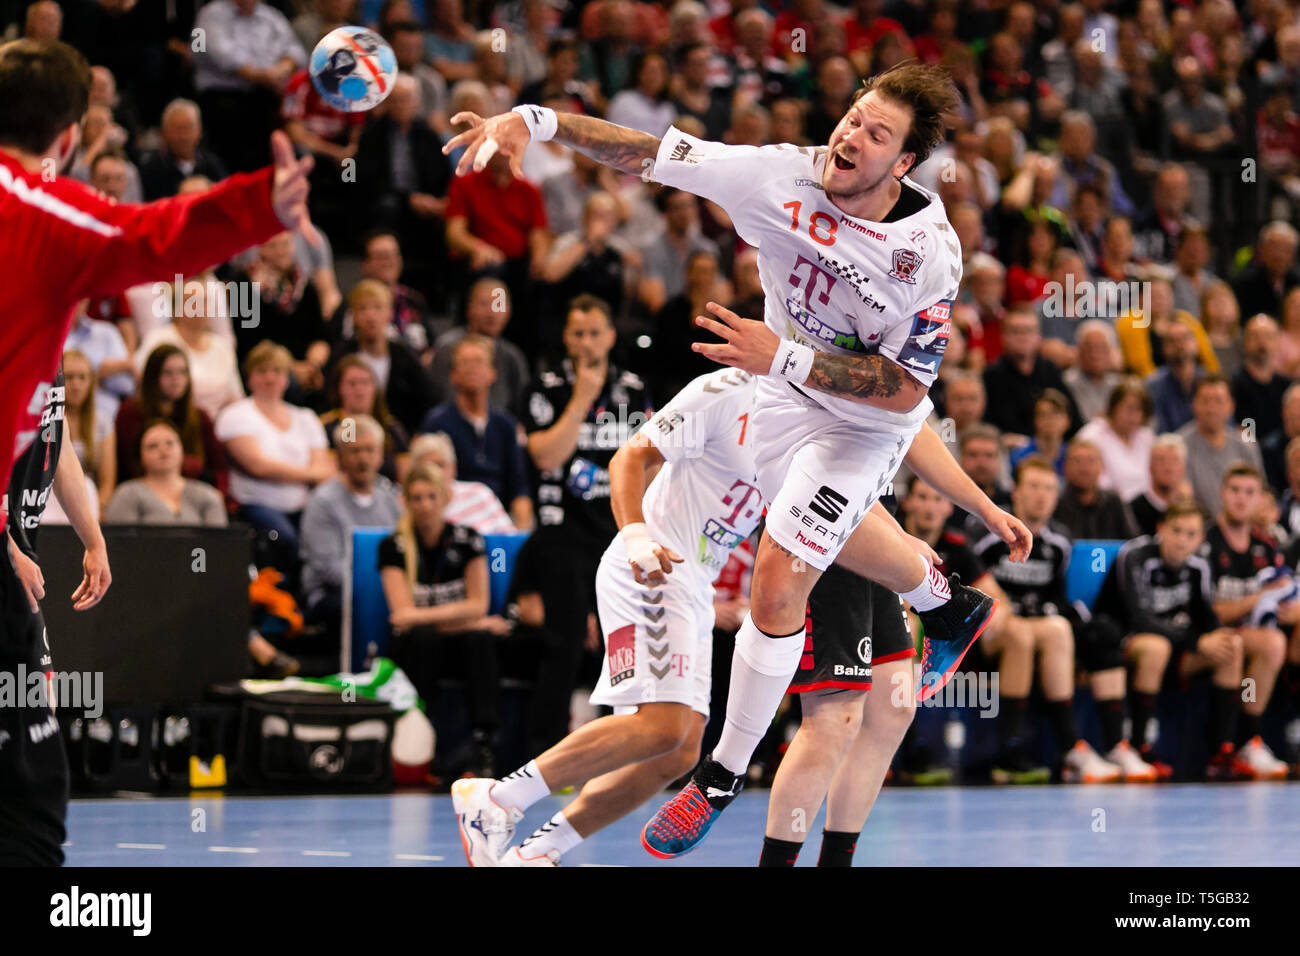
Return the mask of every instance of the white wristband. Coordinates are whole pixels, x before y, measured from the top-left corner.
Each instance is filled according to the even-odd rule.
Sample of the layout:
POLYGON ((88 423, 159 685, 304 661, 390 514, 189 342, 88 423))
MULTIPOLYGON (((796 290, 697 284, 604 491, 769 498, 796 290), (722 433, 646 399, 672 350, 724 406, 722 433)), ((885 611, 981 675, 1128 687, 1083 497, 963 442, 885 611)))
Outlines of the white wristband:
POLYGON ((626 524, 620 531, 629 560, 644 572, 650 572, 661 569, 659 559, 654 552, 656 545, 649 535, 645 524, 641 522, 626 524))
POLYGON ((550 141, 556 134, 558 127, 558 119, 555 111, 549 108, 528 104, 513 107, 513 111, 522 117, 529 131, 531 140, 537 142, 543 142, 550 141))
POLYGON ((797 342, 783 339, 780 343, 768 374, 786 379, 797 385, 805 382, 811 370, 816 353, 811 347, 797 342))

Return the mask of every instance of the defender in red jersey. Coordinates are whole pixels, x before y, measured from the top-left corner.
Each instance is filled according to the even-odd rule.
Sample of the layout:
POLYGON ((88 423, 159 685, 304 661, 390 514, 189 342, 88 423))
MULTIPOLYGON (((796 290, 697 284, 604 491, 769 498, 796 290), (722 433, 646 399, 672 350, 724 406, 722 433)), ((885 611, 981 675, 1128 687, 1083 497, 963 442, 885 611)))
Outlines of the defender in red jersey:
MULTIPOLYGON (((314 234, 305 208, 311 159, 297 160, 286 135, 272 135, 273 168, 234 176, 208 191, 142 205, 120 204, 59 174, 80 141, 79 120, 86 110, 91 82, 90 68, 80 53, 63 43, 22 40, 0 46, 0 256, 6 280, 0 285, 0 472, 7 483, 19 447, 17 435, 35 435, 41 408, 32 413, 29 399, 39 382, 52 380, 78 299, 113 295, 132 285, 194 273, 290 227, 314 234)), ((54 715, 49 707, 0 707, 0 864, 59 865, 68 787, 68 770, 54 715)), ((38 667, 43 640, 6 548, 0 548, 0 671, 38 667)))

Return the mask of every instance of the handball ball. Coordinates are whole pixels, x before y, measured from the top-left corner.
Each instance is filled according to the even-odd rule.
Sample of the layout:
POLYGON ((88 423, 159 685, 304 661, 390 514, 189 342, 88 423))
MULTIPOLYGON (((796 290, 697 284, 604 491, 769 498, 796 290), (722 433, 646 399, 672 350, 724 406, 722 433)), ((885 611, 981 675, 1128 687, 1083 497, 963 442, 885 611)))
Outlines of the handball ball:
POLYGON ((392 90, 398 71, 394 53, 391 48, 378 34, 360 26, 345 26, 334 30, 321 39, 311 54, 309 70, 313 84, 323 99, 333 107, 343 112, 359 112, 369 110, 383 101, 392 90))

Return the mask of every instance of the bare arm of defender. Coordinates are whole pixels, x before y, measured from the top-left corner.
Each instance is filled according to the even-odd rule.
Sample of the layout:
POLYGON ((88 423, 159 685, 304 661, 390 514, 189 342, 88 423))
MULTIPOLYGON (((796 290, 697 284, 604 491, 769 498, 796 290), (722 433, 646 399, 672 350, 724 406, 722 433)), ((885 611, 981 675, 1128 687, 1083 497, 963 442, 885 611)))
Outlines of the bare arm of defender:
POLYGON ((609 467, 612 511, 628 550, 628 557, 638 584, 663 584, 664 576, 672 572, 672 563, 680 563, 685 559, 668 548, 654 541, 645 532, 642 504, 646 490, 653 478, 666 459, 655 445, 638 432, 619 448, 611 460, 609 467), (657 559, 659 567, 654 570, 653 561, 657 559))
MULTIPOLYGON (((588 116, 560 112, 556 116, 558 125, 553 140, 576 150, 596 161, 625 173, 640 175, 648 171, 659 150, 660 138, 588 116)), ((481 170, 495 152, 509 158, 511 170, 517 178, 522 177, 521 163, 524 150, 530 140, 530 134, 523 117, 512 111, 485 119, 471 112, 458 113, 450 119, 453 124, 469 123, 471 128, 451 139, 443 149, 446 154, 461 146, 466 147, 456 169, 457 175, 481 170)))

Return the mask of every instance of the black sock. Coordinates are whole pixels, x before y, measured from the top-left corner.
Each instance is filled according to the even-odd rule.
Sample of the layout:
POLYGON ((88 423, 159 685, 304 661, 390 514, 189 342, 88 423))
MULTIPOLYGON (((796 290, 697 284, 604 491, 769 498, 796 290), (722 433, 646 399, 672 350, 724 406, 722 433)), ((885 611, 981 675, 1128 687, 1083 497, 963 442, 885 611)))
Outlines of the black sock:
POLYGON ((759 868, 770 868, 793 867, 803 843, 780 840, 765 836, 763 842, 759 864, 759 868))
POLYGON ((1212 755, 1220 753, 1225 743, 1231 745, 1234 741, 1235 719, 1240 710, 1239 691, 1236 687, 1223 688, 1216 685, 1211 687, 1208 728, 1208 741, 1212 755))
POLYGON ((1129 705, 1132 717, 1132 726, 1130 736, 1131 742, 1140 749, 1147 744, 1147 734, 1150 720, 1154 713, 1157 696, 1153 694, 1145 693, 1134 690, 1130 694, 1129 705))
POLYGON ((1001 748, 1004 753, 1016 743, 1023 741, 1026 735, 1028 708, 1028 698, 1001 695, 1000 705, 1001 711, 999 726, 1001 748))
POLYGON ((859 837, 858 833, 843 832, 823 830, 821 849, 817 865, 819 867, 850 867, 856 847, 856 843, 859 837))
POLYGON ((1061 701, 1046 701, 1045 703, 1049 718, 1056 733, 1062 751, 1069 751, 1079 739, 1074 715, 1072 697, 1061 701))
POLYGON ((1124 702, 1122 698, 1107 700, 1096 700, 1101 725, 1104 751, 1108 753, 1123 740, 1124 702))
POLYGON ((1237 738, 1238 742, 1244 744, 1259 734, 1262 715, 1253 715, 1243 710, 1238 717, 1238 723, 1237 738))

